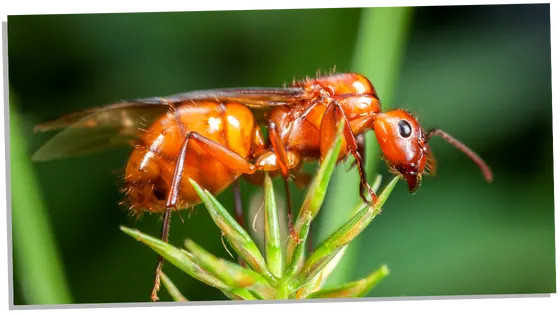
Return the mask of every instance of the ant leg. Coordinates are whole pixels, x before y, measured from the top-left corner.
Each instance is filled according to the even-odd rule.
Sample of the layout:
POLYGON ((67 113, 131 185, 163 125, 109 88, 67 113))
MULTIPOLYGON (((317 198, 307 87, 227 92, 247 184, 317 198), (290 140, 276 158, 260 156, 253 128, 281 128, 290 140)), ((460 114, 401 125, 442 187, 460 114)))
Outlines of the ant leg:
MULTIPOLYGON (((377 197, 367 182, 365 171, 363 164, 364 164, 359 152, 359 147, 347 118, 337 101, 332 101, 327 107, 322 117, 320 130, 321 138, 320 148, 321 152, 321 160, 323 160, 328 152, 333 143, 336 136, 338 122, 342 121, 344 125, 343 131, 344 141, 346 145, 346 149, 354 156, 359 174, 360 178, 361 187, 366 188, 372 198, 372 202, 376 201, 377 197)), ((369 203, 369 202, 362 193, 360 188, 360 195, 365 203, 369 203)), ((339 155, 339 159, 345 153, 343 149, 339 155)))
POLYGON ((289 188, 288 183, 289 176, 288 163, 288 159, 286 150, 282 142, 278 131, 275 123, 271 121, 269 123, 269 136, 272 147, 277 158, 278 165, 282 173, 284 181, 286 194, 287 204, 288 227, 291 235, 298 244, 301 241, 297 235, 294 228, 293 219, 293 215, 291 205, 291 197, 289 188))
MULTIPOLYGON (((236 180, 233 184, 232 188, 234 196, 235 208, 236 221, 244 228, 243 209, 241 191, 240 187, 239 180, 236 180)), ((245 263, 241 256, 238 256, 238 264, 243 267, 245 266, 245 263)))
MULTIPOLYGON (((185 139, 181 147, 175 168, 173 177, 166 201, 166 208, 163 219, 161 238, 163 242, 168 242, 171 214, 172 210, 176 208, 179 192, 179 188, 183 173, 188 143, 190 138, 190 133, 185 139)), ((154 278, 154 284, 151 295, 151 300, 154 302, 159 300, 157 294, 160 288, 160 278, 164 260, 160 254, 158 257, 158 262, 156 266, 154 278)))
MULTIPOLYGON (((164 261, 163 256, 158 255, 158 261, 155 269, 154 280, 154 285, 151 294, 151 298, 152 302, 156 302, 159 298, 157 294, 160 288, 160 277, 164 261)), ((162 221, 162 229, 161 240, 167 243, 168 241, 169 232, 171 215, 171 208, 167 208, 164 214, 162 221)))
POLYGON ((243 177, 245 180, 247 182, 255 186, 263 186, 264 184, 264 173, 262 172, 256 172, 252 174, 247 174, 243 175, 243 177))
POLYGON ((364 159, 365 161, 365 147, 366 143, 365 138, 365 134, 361 133, 356 136, 356 140, 358 148, 357 152, 361 159, 355 159, 355 163, 359 170, 360 177, 359 188, 360 195, 363 201, 367 203, 367 200, 363 194, 363 184, 368 182, 366 173, 364 159))
MULTIPOLYGON (((292 173, 294 182, 299 188, 303 188, 308 187, 312 179, 311 175, 303 171, 302 167, 297 168, 293 169, 292 173)), ((307 248, 308 254, 311 254, 313 249, 312 240, 312 225, 310 225, 309 230, 308 236, 306 241, 307 243, 307 248)))
MULTIPOLYGON (((189 132, 186 136, 181 147, 175 168, 173 178, 167 198, 166 203, 166 210, 164 215, 162 231, 162 241, 166 242, 168 241, 171 211, 176 209, 178 201, 180 189, 180 184, 182 179, 186 157, 188 144, 190 140, 194 141, 202 148, 213 157, 220 162, 226 165, 235 171, 247 174, 255 173, 256 168, 242 157, 233 151, 222 145, 206 138, 195 132, 189 132)), ((160 287, 160 276, 163 265, 163 257, 159 256, 155 274, 154 285, 151 297, 153 302, 159 300, 157 293, 160 287)))
POLYGON ((361 159, 355 159, 353 163, 351 164, 350 169, 354 166, 357 166, 360 177, 360 181, 358 183, 358 190, 363 201, 367 203, 368 202, 364 194, 364 189, 363 183, 367 181, 367 175, 365 169, 365 162, 364 164, 365 156, 365 135, 366 134, 362 133, 355 136, 357 145, 357 152, 360 158, 361 159))
MULTIPOLYGON (((253 142, 251 146, 251 159, 257 160, 260 157, 267 154, 272 153, 266 144, 260 128, 257 124, 254 129, 253 136, 253 142)), ((257 172, 250 174, 244 174, 243 176, 246 181, 253 185, 258 186, 263 186, 264 184, 265 175, 264 172, 257 172)), ((278 168, 276 164, 273 170, 266 170, 269 176, 273 177, 275 172, 278 168)), ((257 165, 257 170, 264 170, 261 166, 261 168, 257 165)))
POLYGON ((233 192, 234 196, 235 210, 235 215, 237 223, 244 227, 243 209, 241 193, 240 187, 239 180, 236 180, 232 185, 233 192))
POLYGON ((308 187, 310 183, 312 180, 312 175, 303 171, 303 169, 299 168, 297 168, 292 170, 293 180, 297 187, 302 189, 308 187))
POLYGON ((312 111, 318 103, 320 102, 316 101, 314 102, 308 106, 307 107, 304 112, 300 114, 297 118, 298 119, 305 119, 308 114, 312 111))

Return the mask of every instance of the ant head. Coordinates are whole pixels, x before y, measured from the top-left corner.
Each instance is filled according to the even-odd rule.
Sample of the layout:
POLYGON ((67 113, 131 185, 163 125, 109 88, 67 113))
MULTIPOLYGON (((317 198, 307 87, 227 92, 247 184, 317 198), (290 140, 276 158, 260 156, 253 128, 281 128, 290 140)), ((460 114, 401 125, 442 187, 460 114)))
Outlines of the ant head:
POLYGON ((435 161, 428 146, 428 142, 431 137, 436 135, 441 137, 461 151, 477 164, 488 182, 492 182, 493 176, 492 171, 488 166, 478 155, 465 145, 440 129, 433 129, 426 133, 422 128, 416 118, 408 112, 398 109, 378 114, 375 119, 373 127, 382 152, 388 165, 393 171, 401 174, 408 183, 409 192, 412 193, 419 187, 422 175, 430 171, 435 169, 435 161))
POLYGON ((402 110, 394 110, 378 114, 373 125, 376 136, 382 152, 387 163, 392 170, 401 174, 408 183, 409 192, 412 193, 419 187, 421 181, 421 177, 425 170, 429 157, 429 151, 425 134, 423 130, 415 117, 406 111, 402 110))

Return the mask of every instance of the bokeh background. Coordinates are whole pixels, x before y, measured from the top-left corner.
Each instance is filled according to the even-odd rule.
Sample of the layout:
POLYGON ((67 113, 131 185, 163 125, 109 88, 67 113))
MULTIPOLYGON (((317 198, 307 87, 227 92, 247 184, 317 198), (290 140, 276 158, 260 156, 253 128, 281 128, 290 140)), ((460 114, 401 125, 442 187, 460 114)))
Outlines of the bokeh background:
MULTIPOLYGON (((189 90, 241 86, 275 86, 315 73, 317 69, 361 72, 371 77, 374 85, 385 84, 374 68, 356 69, 356 48, 366 44, 380 51, 394 39, 360 37, 369 9, 331 9, 28 16, 8 16, 10 112, 18 115, 18 130, 12 129, 11 150, 24 152, 24 158, 12 159, 12 217, 20 222, 13 225, 14 304, 42 303, 34 288, 45 284, 31 278, 27 262, 41 260, 41 248, 29 251, 21 245, 32 233, 48 233, 56 246, 48 251, 60 259, 63 274, 51 276, 66 303, 148 302, 156 254, 120 231, 119 225, 131 226, 153 235, 159 235, 160 224, 157 216, 146 216, 136 222, 118 205, 120 180, 130 149, 124 148, 76 158, 39 163, 27 160, 53 134, 33 134, 33 125, 57 115, 126 98, 166 95, 189 90), (24 172, 36 180, 37 193, 14 188, 24 172), (44 214, 50 229, 43 231, 25 225, 44 214), (36 209, 27 209, 29 199, 35 200, 36 209), (17 216, 37 210, 37 215, 17 216)), ((426 177, 416 195, 408 195, 404 181, 398 184, 382 212, 352 246, 335 277, 336 281, 359 279, 384 263, 393 272, 369 294, 376 297, 533 293, 556 293, 554 227, 550 26, 549 5, 519 5, 424 7, 411 8, 407 27, 399 34, 403 51, 386 62, 396 62, 393 87, 386 106, 407 108, 418 116, 425 128, 440 127, 464 142, 486 159, 495 172, 495 182, 487 184, 472 161, 439 138, 430 141, 439 164, 437 177, 426 177)), ((188 237, 218 255, 227 258, 218 230, 201 206, 193 214, 173 217, 170 242, 179 245, 188 237)), ((320 242, 352 209, 334 206, 357 185, 337 185, 338 192, 329 191, 326 205, 313 227, 315 243, 320 242)), ((218 290, 205 286, 168 264, 165 269, 185 296, 192 300, 225 300, 218 290)), ((260 191, 247 183, 241 183, 245 200, 260 191)), ((232 206, 231 189, 218 197, 225 204, 232 206)), ((388 176, 385 165, 374 155, 378 172, 388 176)), ((303 192, 293 187, 295 206, 300 203, 303 192)), ((374 52, 367 58, 385 64, 374 52)), ((46 260, 43 273, 52 272, 46 260)), ((162 289, 162 300, 171 300, 162 289)), ((283 187, 275 180, 280 196, 283 187)), ((391 32, 382 28, 377 33, 391 32)))

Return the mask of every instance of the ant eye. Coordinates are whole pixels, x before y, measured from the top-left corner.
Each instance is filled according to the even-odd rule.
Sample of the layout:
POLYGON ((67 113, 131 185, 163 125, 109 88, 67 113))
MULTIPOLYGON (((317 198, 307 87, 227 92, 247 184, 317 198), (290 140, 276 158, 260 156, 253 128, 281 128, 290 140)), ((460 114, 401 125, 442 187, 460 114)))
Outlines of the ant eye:
POLYGON ((400 120, 398 123, 400 137, 406 138, 410 137, 410 136, 412 132, 412 128, 410 124, 405 120, 400 120))

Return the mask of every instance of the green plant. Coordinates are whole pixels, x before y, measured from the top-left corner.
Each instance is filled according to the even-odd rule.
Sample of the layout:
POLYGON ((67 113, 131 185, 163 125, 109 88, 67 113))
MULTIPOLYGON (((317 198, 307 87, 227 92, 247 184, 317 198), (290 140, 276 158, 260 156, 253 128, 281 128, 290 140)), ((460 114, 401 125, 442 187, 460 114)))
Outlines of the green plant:
MULTIPOLYGON (((217 200, 214 196, 191 179, 191 183, 201 198, 214 222, 220 229, 227 242, 248 266, 244 267, 231 261, 216 257, 189 239, 184 242, 185 249, 181 249, 133 229, 121 227, 124 232, 146 244, 172 264, 193 277, 220 290, 229 298, 246 300, 263 299, 289 299, 339 297, 360 297, 365 295, 381 280, 389 274, 389 269, 385 264, 361 280, 323 289, 326 280, 342 257, 348 244, 356 238, 369 224, 378 213, 398 180, 397 175, 392 179, 373 204, 360 204, 352 217, 322 243, 306 259, 305 254, 305 244, 311 223, 316 216, 321 207, 342 143, 340 128, 339 134, 311 184, 294 224, 294 228, 300 240, 299 244, 291 236, 283 249, 272 182, 266 174, 264 185, 265 250, 264 257, 249 235, 217 200)), ((165 275, 162 281, 173 298, 178 301, 186 300, 165 275)))

